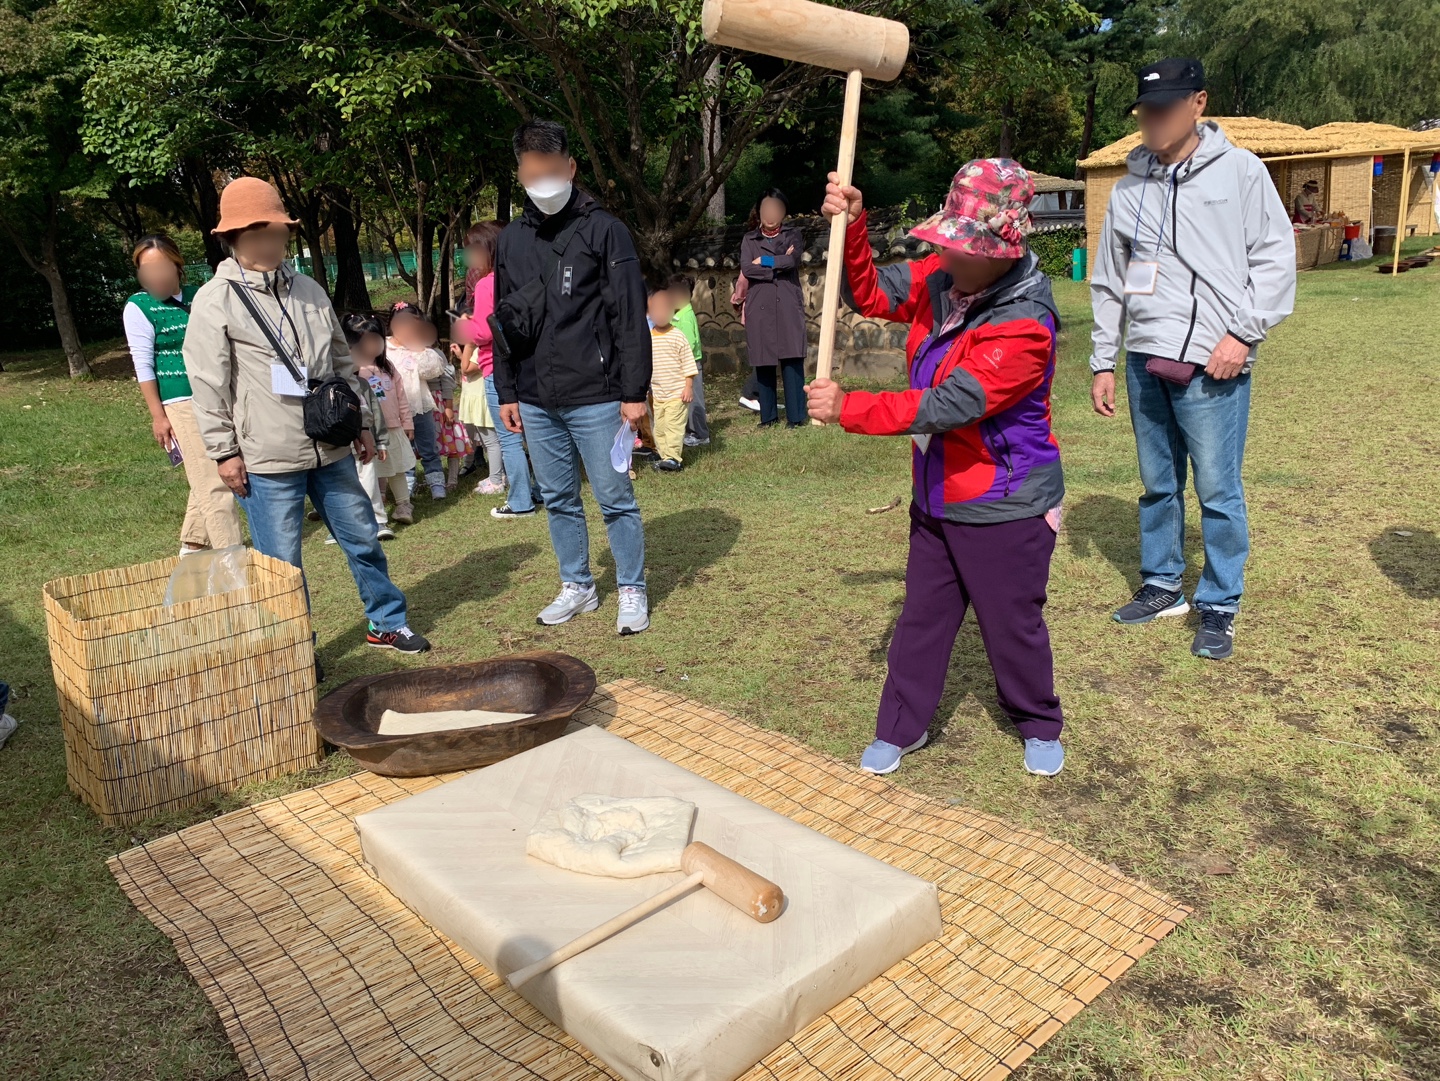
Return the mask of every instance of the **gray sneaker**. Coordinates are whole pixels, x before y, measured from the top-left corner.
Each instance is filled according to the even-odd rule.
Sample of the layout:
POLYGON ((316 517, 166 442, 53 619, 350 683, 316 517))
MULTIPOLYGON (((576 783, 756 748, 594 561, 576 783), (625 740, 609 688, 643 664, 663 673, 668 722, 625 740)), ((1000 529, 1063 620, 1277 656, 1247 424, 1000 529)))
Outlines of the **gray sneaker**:
POLYGON ((6 713, 0 716, 0 747, 3 747, 8 738, 16 731, 19 722, 14 718, 6 713))
POLYGON ((619 591, 619 614, 617 620, 617 630, 620 635, 627 636, 640 633, 649 628, 648 611, 648 597, 645 589, 637 587, 622 587, 619 591))
POLYGON ((584 586, 568 582, 562 584, 561 590, 554 601, 537 615, 537 622, 543 626, 556 626, 567 622, 577 615, 594 611, 599 607, 599 597, 594 585, 584 586))

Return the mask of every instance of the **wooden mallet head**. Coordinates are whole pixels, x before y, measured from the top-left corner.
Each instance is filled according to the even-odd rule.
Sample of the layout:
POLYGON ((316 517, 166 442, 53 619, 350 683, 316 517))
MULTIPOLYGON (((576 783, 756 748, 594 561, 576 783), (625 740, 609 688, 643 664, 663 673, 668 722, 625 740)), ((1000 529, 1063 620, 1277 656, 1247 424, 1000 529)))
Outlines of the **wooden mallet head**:
POLYGON ((805 0, 705 0, 701 22, 706 40, 714 44, 846 72, 858 71, 866 78, 888 81, 899 76, 908 55, 909 31, 902 23, 805 0))

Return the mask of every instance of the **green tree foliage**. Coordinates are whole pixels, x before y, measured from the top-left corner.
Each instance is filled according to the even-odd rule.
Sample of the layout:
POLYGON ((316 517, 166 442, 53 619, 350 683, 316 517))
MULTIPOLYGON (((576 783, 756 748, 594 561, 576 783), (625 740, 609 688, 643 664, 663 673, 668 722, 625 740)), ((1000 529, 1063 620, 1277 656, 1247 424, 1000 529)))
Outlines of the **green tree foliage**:
MULTIPOLYGON (((562 120, 572 132, 578 156, 597 195, 632 226, 643 261, 653 270, 668 269, 673 243, 695 232, 707 219, 717 195, 749 146, 771 129, 788 129, 801 122, 804 105, 834 73, 813 67, 736 54, 705 43, 700 28, 701 0, 548 0, 519 4, 504 0, 480 0, 464 5, 437 5, 426 0, 346 0, 335 17, 354 21, 382 8, 407 25, 427 29, 458 59, 466 76, 493 89, 521 117, 539 116, 562 120)), ((909 15, 923 8, 917 0, 860 0, 845 6, 872 14, 909 15)))
POLYGON ((1440 116, 1440 5, 1433 0, 1178 0, 1172 23, 1181 43, 1206 62, 1213 113, 1233 115, 1259 115, 1309 126, 1340 120, 1374 121, 1408 126, 1418 120, 1440 116))
POLYGON ((54 321, 73 378, 90 375, 66 279, 72 270, 62 258, 60 236, 67 219, 84 217, 90 203, 107 195, 108 179, 83 149, 78 135, 82 117, 81 91, 87 71, 80 29, 70 12, 60 5, 21 6, 8 3, 0 7, 0 165, 0 226, 24 262, 48 284, 54 321))

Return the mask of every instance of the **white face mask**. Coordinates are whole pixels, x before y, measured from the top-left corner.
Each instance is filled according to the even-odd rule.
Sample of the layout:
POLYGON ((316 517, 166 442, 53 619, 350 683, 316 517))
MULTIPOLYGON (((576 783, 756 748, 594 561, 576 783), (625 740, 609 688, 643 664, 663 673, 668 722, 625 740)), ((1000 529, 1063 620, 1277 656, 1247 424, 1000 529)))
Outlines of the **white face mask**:
POLYGON ((569 201, 572 191, 571 181, 554 178, 544 178, 532 186, 527 186, 525 190, 527 195, 540 211, 548 216, 556 214, 563 210, 569 201))

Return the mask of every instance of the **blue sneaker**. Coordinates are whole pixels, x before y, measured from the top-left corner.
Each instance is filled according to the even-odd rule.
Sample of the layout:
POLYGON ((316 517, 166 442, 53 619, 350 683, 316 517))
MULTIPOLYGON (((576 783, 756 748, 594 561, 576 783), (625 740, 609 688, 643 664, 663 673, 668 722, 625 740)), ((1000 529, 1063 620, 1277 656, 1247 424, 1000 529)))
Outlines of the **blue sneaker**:
POLYGON ((1024 742, 1024 764, 1028 773, 1050 777, 1057 774, 1062 770, 1064 762, 1064 750, 1059 740, 1041 740, 1037 738, 1026 738, 1024 742))
POLYGON ((877 739, 863 752, 860 764, 861 771, 876 775, 881 775, 893 772, 899 767, 902 756, 923 746, 928 740, 928 731, 916 742, 906 747, 902 747, 877 739))

